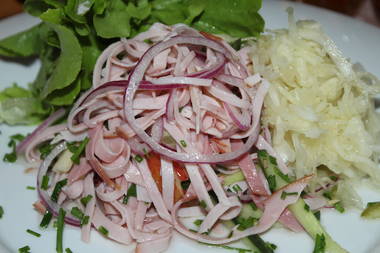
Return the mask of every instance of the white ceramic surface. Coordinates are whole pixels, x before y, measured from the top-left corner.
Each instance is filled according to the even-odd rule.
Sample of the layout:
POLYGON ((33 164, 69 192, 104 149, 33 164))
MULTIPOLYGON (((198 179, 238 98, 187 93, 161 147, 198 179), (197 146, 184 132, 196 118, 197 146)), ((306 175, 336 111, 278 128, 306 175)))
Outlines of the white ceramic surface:
MULTIPOLYGON (((55 252, 55 229, 49 228, 45 231, 41 231, 38 226, 41 218, 32 208, 32 203, 37 200, 36 191, 27 190, 26 185, 35 186, 35 174, 24 174, 23 172, 27 165, 22 163, 10 164, 0 161, 0 204, 4 209, 4 215, 0 222, 0 253, 17 252, 18 248, 29 245, 32 252, 42 253, 55 252), (25 232, 27 228, 40 232, 42 236, 37 238, 25 232)), ((327 11, 299 4, 265 0, 261 12, 265 19, 267 28, 276 28, 287 27, 287 16, 285 9, 289 6, 294 6, 296 17, 300 19, 314 19, 322 23, 325 31, 334 39, 345 55, 356 61, 360 62, 370 71, 380 77, 379 61, 380 57, 380 30, 374 27, 353 19, 327 11)), ((371 253, 380 252, 380 221, 366 221, 361 219, 358 211, 349 211, 343 214, 339 214, 333 210, 327 210, 322 213, 322 222, 332 237, 352 253, 371 253)), ((66 225, 64 233, 64 247, 69 247, 75 252, 113 252, 133 252, 133 247, 126 247, 105 239, 97 233, 93 231, 90 245, 81 242, 79 230, 66 225)), ((299 253, 312 252, 313 244, 310 238, 305 234, 295 234, 280 228, 275 228, 263 235, 264 239, 276 244, 278 253, 299 253)), ((0 58, 0 89, 14 82, 24 86, 34 79, 39 66, 38 62, 29 62, 23 65, 10 62, 0 58)), ((205 246, 192 242, 181 236, 176 235, 173 239, 168 252, 173 253, 178 252, 187 253, 200 251, 205 253, 232 252, 227 250, 205 246)), ((34 18, 22 14, 11 18, 0 21, 0 39, 39 22, 34 18)), ((21 132, 26 133, 31 131, 33 127, 10 127, 0 124, 0 159, 8 151, 7 144, 9 135, 21 132)), ((364 202, 380 200, 380 193, 367 189, 363 186, 359 190, 364 202)))

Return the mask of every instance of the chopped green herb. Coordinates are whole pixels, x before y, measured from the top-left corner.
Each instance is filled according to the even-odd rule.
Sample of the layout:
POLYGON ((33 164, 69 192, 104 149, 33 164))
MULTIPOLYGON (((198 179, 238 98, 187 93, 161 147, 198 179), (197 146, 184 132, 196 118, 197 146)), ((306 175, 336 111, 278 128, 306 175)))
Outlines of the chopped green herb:
POLYGON ((54 188, 53 192, 51 196, 51 200, 55 202, 59 201, 58 200, 59 195, 62 189, 67 183, 67 179, 63 179, 65 180, 62 180, 56 183, 56 184, 54 188))
POLYGON ((237 220, 237 224, 239 224, 238 229, 238 230, 242 231, 247 229, 255 225, 258 220, 258 219, 251 216, 247 218, 242 217, 238 217, 237 220))
POLYGON ((237 49, 237 51, 241 49, 242 45, 242 41, 241 38, 238 39, 230 43, 231 47, 233 47, 236 51, 237 49))
POLYGON ((8 143, 8 148, 9 146, 12 150, 12 152, 5 154, 3 158, 3 161, 8 162, 14 163, 17 159, 16 147, 18 142, 20 142, 26 137, 20 134, 17 134, 15 135, 10 136, 10 140, 8 143))
POLYGON ((272 243, 267 242, 266 244, 267 246, 268 247, 273 250, 276 250, 277 249, 277 245, 276 245, 272 243))
POLYGON ((91 218, 87 215, 83 217, 81 221, 81 225, 80 223, 81 226, 86 225, 89 223, 89 218, 91 218))
POLYGON ((298 194, 297 192, 288 192, 284 191, 281 193, 281 197, 280 197, 282 200, 286 199, 287 196, 295 195, 299 195, 298 194))
POLYGON ((48 143, 50 142, 46 142, 42 144, 38 147, 38 149, 40 153, 40 159, 43 160, 48 156, 51 152, 58 144, 59 143, 53 144, 48 143))
POLYGON ((309 205, 305 203, 304 208, 306 211, 310 211, 310 209, 309 205))
POLYGON ((27 186, 26 189, 31 190, 35 190, 37 188, 32 186, 27 186))
POLYGON ((187 146, 187 142, 186 144, 185 140, 180 140, 180 143, 182 147, 186 148, 187 146))
POLYGON ((87 136, 83 141, 78 144, 80 145, 73 143, 69 143, 67 144, 68 148, 73 155, 71 157, 71 161, 72 159, 73 163, 78 164, 80 163, 80 158, 84 151, 87 144, 88 144, 89 140, 89 139, 87 136))
POLYGON ((318 219, 316 220, 320 220, 320 211, 316 211, 318 212, 314 212, 314 216, 318 219))
POLYGON ((198 243, 209 246, 222 248, 225 249, 238 251, 239 253, 252 252, 252 250, 250 249, 248 249, 233 247, 225 245, 219 245, 211 244, 200 242, 198 243))
POLYGON ((199 219, 198 219, 194 221, 194 225, 199 226, 202 224, 203 220, 199 219))
POLYGON ((201 207, 205 209, 207 208, 207 205, 205 201, 203 200, 201 200, 199 204, 200 206, 201 207))
POLYGON ((183 106, 179 108, 179 112, 181 113, 185 106, 183 106))
POLYGON ((49 179, 50 178, 46 175, 44 175, 42 179, 41 188, 41 189, 46 190, 48 189, 49 179))
POLYGON ((62 253, 63 251, 63 242, 62 244, 64 226, 64 221, 66 213, 62 208, 60 208, 57 220, 57 228, 56 245, 56 249, 57 253, 62 253))
POLYGON ((190 229, 188 230, 194 233, 198 233, 199 232, 193 229, 190 229))
POLYGON ((80 199, 82 200, 80 200, 83 205, 86 206, 87 206, 87 205, 91 200, 93 197, 92 195, 88 194, 88 195, 82 198, 80 199))
POLYGON ((42 228, 47 228, 53 216, 53 215, 50 211, 46 211, 41 221, 40 226, 42 228))
POLYGON ((74 207, 71 209, 71 213, 72 215, 80 220, 82 220, 84 216, 84 214, 78 207, 74 207))
POLYGON ((325 239, 325 238, 324 234, 317 234, 315 240, 315 244, 314 248, 313 253, 324 253, 325 251, 326 244, 325 239))
POLYGON ((269 186, 270 189, 273 193, 276 189, 277 185, 276 180, 276 176, 274 175, 269 175, 267 178, 267 179, 269 186))
POLYGON ((341 202, 340 201, 334 204, 334 208, 341 213, 343 213, 345 210, 341 202))
POLYGON ((18 249, 18 252, 21 253, 30 253, 30 247, 29 246, 25 246, 23 247, 18 249))
POLYGON ((330 200, 332 200, 332 195, 333 195, 331 191, 325 191, 323 194, 324 197, 330 200))
POLYGON ((136 185, 135 184, 131 184, 131 186, 129 187, 126 195, 124 195, 123 202, 123 204, 127 204, 128 202, 129 197, 136 197, 137 195, 136 189, 136 185))
POLYGON ((4 210, 2 206, 0 206, 0 220, 2 218, 4 214, 4 210))
POLYGON ((333 175, 329 177, 332 181, 337 181, 338 179, 338 177, 333 175))
POLYGON ((135 158, 136 161, 140 163, 140 161, 141 163, 143 159, 140 155, 136 155, 135 158))
POLYGON ((187 190, 189 187, 191 182, 189 181, 191 180, 185 180, 187 181, 182 181, 181 184, 181 186, 183 190, 187 190))
POLYGON ((38 237, 40 237, 42 235, 32 230, 28 229, 25 231, 32 235, 38 237))
POLYGON ((235 192, 236 193, 243 191, 242 190, 242 188, 237 184, 235 184, 232 188, 235 192))
POLYGON ((67 253, 73 253, 70 248, 66 248, 65 251, 67 253))
POLYGON ((253 210, 254 211, 258 210, 258 209, 255 203, 254 202, 250 202, 249 204, 250 206, 253 210))
POLYGON ((108 236, 109 231, 103 226, 99 226, 101 227, 98 227, 98 231, 104 235, 104 236, 108 236))

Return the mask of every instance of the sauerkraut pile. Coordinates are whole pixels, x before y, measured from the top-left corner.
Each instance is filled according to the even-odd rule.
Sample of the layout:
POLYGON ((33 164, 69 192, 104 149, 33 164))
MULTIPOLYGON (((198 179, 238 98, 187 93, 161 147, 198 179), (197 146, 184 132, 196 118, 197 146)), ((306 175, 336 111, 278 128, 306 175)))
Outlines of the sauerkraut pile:
POLYGON ((280 157, 293 168, 298 178, 311 173, 318 175, 310 186, 315 189, 326 186, 336 179, 331 177, 331 173, 341 178, 350 180, 339 180, 336 195, 348 204, 359 204, 357 196, 347 184, 367 177, 371 183, 380 186, 380 169, 378 164, 379 150, 380 116, 375 110, 373 98, 380 90, 380 83, 374 76, 367 72, 358 64, 354 65, 344 58, 333 42, 321 29, 319 23, 312 21, 302 21, 294 22, 292 14, 289 14, 289 29, 275 30, 266 35, 261 36, 255 45, 252 54, 254 71, 261 74, 272 84, 265 100, 265 107, 262 121, 271 128, 273 145, 280 157))

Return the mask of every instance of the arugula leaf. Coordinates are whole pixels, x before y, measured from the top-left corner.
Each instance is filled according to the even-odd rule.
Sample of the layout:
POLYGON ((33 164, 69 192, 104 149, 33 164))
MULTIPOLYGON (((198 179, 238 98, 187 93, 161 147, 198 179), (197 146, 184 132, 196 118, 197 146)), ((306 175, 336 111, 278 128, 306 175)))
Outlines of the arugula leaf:
POLYGON ((51 23, 56 24, 62 24, 65 17, 65 15, 62 9, 48 9, 39 16, 41 20, 51 23))
MULTIPOLYGON (((79 73, 81 67, 82 57, 82 50, 78 41, 73 32, 64 26, 60 25, 52 24, 48 24, 57 34, 59 38, 61 51, 59 58, 57 60, 55 68, 41 92, 41 97, 45 98, 55 90, 63 89, 70 85, 76 78, 79 73)), ((60 104, 71 104, 74 99, 70 98, 64 103, 60 104)))
POLYGON ((109 3, 103 14, 99 15, 94 15, 93 22, 97 35, 103 38, 107 38, 128 37, 130 34, 131 29, 130 24, 130 20, 131 16, 127 11, 127 7, 122 0, 114 0, 109 3))
POLYGON ((31 28, 24 31, 11 36, 0 40, 0 55, 10 57, 27 57, 39 54, 38 53, 40 48, 39 40, 39 26, 41 25, 36 25, 31 28))
POLYGON ((242 37, 257 36, 263 31, 264 21, 257 11, 261 8, 261 0, 257 1, 247 0, 207 0, 209 1, 204 1, 206 5, 204 12, 194 24, 195 28, 211 33, 223 34, 222 33, 228 34, 234 37, 242 37))

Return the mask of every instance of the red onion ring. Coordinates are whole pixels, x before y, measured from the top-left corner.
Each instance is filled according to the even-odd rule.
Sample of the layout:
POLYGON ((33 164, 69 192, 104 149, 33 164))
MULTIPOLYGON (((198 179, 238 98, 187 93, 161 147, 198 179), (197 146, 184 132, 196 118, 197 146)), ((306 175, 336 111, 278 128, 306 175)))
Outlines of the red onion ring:
POLYGON ((25 149, 33 140, 33 139, 41 133, 48 127, 57 120, 65 114, 65 110, 62 108, 52 114, 41 124, 30 134, 22 141, 18 144, 16 148, 16 152, 17 154, 21 154, 25 149))
POLYGON ((236 108, 235 108, 226 103, 223 103, 224 106, 230 117, 235 124, 240 130, 245 131, 249 129, 251 123, 252 113, 250 114, 248 111, 248 110, 243 109, 241 114, 236 108))
MULTIPOLYGON (((63 143, 58 144, 45 159, 41 164, 38 171, 37 182, 37 187, 39 196, 41 200, 44 205, 54 216, 58 216, 58 210, 62 207, 59 205, 55 202, 51 201, 49 196, 46 191, 41 189, 42 180, 44 175, 46 175, 47 172, 50 165, 55 158, 62 152, 67 148, 65 142, 61 142, 63 143)), ((65 217, 65 221, 69 224, 80 227, 80 221, 74 217, 70 214, 70 211, 66 210, 67 215, 65 217)))
POLYGON ((177 44, 190 44, 204 46, 208 47, 216 51, 221 53, 234 63, 235 59, 231 53, 221 44, 212 40, 200 37, 195 37, 177 36, 158 43, 149 48, 140 59, 135 68, 129 76, 129 85, 125 92, 124 101, 124 115, 130 126, 140 138, 158 153, 176 161, 195 163, 218 163, 233 160, 247 152, 257 140, 259 131, 258 124, 255 128, 253 132, 240 150, 233 152, 221 154, 214 154, 208 155, 191 153, 178 153, 164 147, 158 143, 136 124, 135 118, 133 114, 133 99, 136 92, 139 87, 140 83, 144 76, 146 70, 155 56, 165 49, 177 44))

